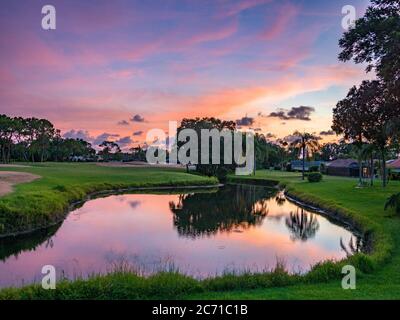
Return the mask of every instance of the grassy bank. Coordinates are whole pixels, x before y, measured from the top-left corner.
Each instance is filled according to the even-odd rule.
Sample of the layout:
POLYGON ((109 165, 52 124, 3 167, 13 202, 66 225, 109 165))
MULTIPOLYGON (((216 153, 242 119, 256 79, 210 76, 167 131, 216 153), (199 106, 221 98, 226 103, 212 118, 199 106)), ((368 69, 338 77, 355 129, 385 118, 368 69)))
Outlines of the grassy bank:
POLYGON ((105 190, 110 190, 145 187, 208 185, 218 183, 215 179, 192 175, 178 169, 111 167, 98 166, 94 164, 49 163, 31 165, 27 167, 0 168, 0 170, 27 172, 39 175, 41 179, 25 184, 17 185, 13 193, 0 198, 0 236, 9 233, 16 233, 50 225, 63 219, 70 204, 84 199, 88 194, 105 190))
POLYGON ((118 272, 105 276, 95 276, 88 280, 64 281, 59 283, 56 290, 46 291, 35 285, 19 289, 9 289, 0 291, 0 299, 133 299, 262 299, 375 299, 400 298, 400 219, 391 213, 383 211, 383 205, 387 197, 400 189, 400 183, 391 183, 386 190, 377 185, 373 188, 355 189, 356 180, 347 178, 325 177, 323 182, 314 184, 301 181, 299 174, 264 171, 259 171, 255 177, 242 177, 253 183, 255 178, 262 184, 264 180, 274 180, 285 186, 289 193, 305 201, 328 209, 341 217, 353 221, 363 232, 372 235, 374 249, 371 255, 358 254, 345 261, 337 263, 327 262, 315 266, 311 272, 304 276, 288 275, 282 266, 278 265, 272 272, 263 274, 228 275, 200 281, 173 272, 157 274, 148 278, 141 277, 131 272, 118 272), (356 265, 358 273, 356 290, 342 290, 341 285, 341 265, 350 263, 356 265))

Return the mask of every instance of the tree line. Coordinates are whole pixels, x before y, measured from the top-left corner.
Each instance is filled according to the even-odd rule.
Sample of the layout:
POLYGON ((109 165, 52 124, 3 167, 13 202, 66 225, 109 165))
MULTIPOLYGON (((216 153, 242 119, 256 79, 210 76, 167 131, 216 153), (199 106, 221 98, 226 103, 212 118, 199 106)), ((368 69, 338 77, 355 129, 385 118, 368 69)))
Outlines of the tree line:
POLYGON ((60 130, 56 129, 52 123, 46 119, 16 117, 12 117, 2 114, 0 117, 0 161, 8 164, 11 160, 16 161, 30 161, 34 162, 55 161, 66 161, 70 160, 71 156, 93 157, 96 153, 89 142, 79 139, 66 139, 61 137, 60 130))
POLYGON ((377 153, 381 159, 383 167, 383 187, 387 185, 387 175, 386 162, 389 149, 399 144, 400 134, 400 48, 399 44, 400 24, 400 0, 372 0, 364 16, 356 21, 355 26, 345 33, 338 43, 342 50, 338 59, 344 62, 351 60, 358 64, 367 64, 366 72, 375 71, 377 79, 364 81, 358 86, 353 86, 343 100, 339 101, 334 111, 333 124, 332 129, 338 134, 343 134, 345 139, 355 144, 359 151, 359 159, 363 153, 377 153))

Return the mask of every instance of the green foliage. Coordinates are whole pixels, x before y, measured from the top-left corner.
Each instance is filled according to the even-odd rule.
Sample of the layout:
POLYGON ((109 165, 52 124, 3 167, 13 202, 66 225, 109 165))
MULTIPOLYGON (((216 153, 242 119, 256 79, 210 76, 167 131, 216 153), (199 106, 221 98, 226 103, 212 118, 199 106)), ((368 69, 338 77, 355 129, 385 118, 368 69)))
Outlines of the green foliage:
POLYGON ((400 6, 399 1, 387 0, 372 0, 370 5, 366 11, 365 15, 356 21, 356 25, 343 35, 339 42, 342 51, 339 56, 339 60, 346 61, 353 59, 355 63, 366 63, 368 72, 374 69, 379 77, 388 82, 388 87, 394 86, 394 90, 399 85, 397 80, 400 73, 399 67, 400 63, 400 49, 398 45, 399 37, 400 14, 399 13, 400 6))
POLYGON ((312 183, 314 183, 322 181, 322 174, 318 172, 312 172, 307 175, 307 177, 308 181, 312 183))
POLYGON ((267 169, 271 167, 277 168, 281 169, 281 165, 284 160, 286 156, 286 152, 285 149, 278 145, 272 143, 267 139, 272 135, 265 135, 256 133, 254 138, 255 148, 255 153, 256 169, 267 169))
POLYGON ((385 211, 386 210, 390 208, 393 208, 397 214, 400 214, 400 193, 399 193, 391 195, 386 201, 384 209, 385 207, 385 211))
POLYGON ((90 143, 80 139, 65 139, 61 137, 60 131, 56 129, 52 123, 46 119, 14 117, 9 117, 6 115, 0 115, 0 161, 8 164, 11 160, 24 161, 39 161, 41 162, 49 160, 54 161, 64 161, 69 160, 74 156, 84 157, 88 159, 93 159, 96 151, 91 147, 90 143))
POLYGON ((309 172, 319 172, 320 170, 319 166, 312 166, 309 168, 309 172))
POLYGON ((80 299, 103 300, 140 299, 170 299, 182 295, 192 294, 203 291, 198 280, 173 272, 164 272, 145 278, 138 275, 134 272, 115 272, 105 276, 93 276, 88 279, 77 279, 74 281, 64 281, 57 283, 57 290, 44 290, 38 285, 33 285, 25 287, 21 289, 5 289, 0 292, 0 300, 5 299, 30 299, 51 300, 80 299))
MULTIPOLYGON (((207 129, 211 131, 211 130, 215 129, 221 132, 224 130, 232 132, 236 129, 236 123, 232 121, 225 121, 212 117, 205 117, 201 118, 188 119, 186 118, 182 120, 180 125, 177 130, 177 136, 183 130, 187 129, 191 129, 196 131, 198 139, 197 143, 198 147, 198 153, 197 158, 200 162, 201 157, 201 153, 202 137, 201 130, 207 129)), ((224 162, 224 152, 225 148, 224 139, 220 139, 220 164, 212 164, 212 143, 209 137, 209 164, 204 164, 202 163, 196 164, 196 170, 201 173, 209 177, 218 175, 218 169, 221 167, 225 167, 229 172, 235 169, 235 164, 229 164, 224 162)), ((177 146, 178 150, 182 148, 189 140, 185 141, 178 141, 177 146)), ((232 147, 233 145, 233 138, 232 140, 232 147)))
POLYGON ((292 135, 295 139, 291 142, 291 146, 300 150, 300 154, 302 155, 303 168, 302 173, 302 178, 304 181, 305 175, 305 162, 307 158, 310 154, 312 154, 318 150, 320 148, 319 143, 319 139, 314 134, 306 133, 307 132, 302 133, 298 131, 295 131, 292 135))
POLYGON ((350 90, 346 98, 339 102, 334 110, 333 130, 339 134, 344 134, 345 138, 355 140, 361 145, 366 140, 377 148, 382 161, 383 169, 383 187, 386 187, 387 178, 386 165, 387 148, 396 147, 400 138, 400 132, 399 128, 400 118, 399 114, 400 84, 398 80, 400 76, 400 49, 398 45, 400 30, 400 6, 399 1, 385 0, 372 0, 364 16, 357 20, 354 28, 350 28, 338 42, 342 50, 338 57, 342 61, 352 60, 358 64, 367 64, 366 72, 374 70, 377 76, 377 80, 363 81, 359 87, 354 86, 350 90))
POLYGON ((216 176, 219 181, 222 182, 226 182, 227 177, 229 173, 229 169, 225 167, 219 167, 217 170, 216 176))

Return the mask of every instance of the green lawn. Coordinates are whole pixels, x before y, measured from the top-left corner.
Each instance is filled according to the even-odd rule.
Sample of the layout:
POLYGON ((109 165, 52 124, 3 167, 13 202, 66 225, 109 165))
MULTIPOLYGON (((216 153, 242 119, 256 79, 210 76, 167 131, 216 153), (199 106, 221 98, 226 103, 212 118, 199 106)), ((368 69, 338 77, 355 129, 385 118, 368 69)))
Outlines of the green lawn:
MULTIPOLYGON (((289 193, 313 204, 317 204, 351 220, 365 232, 371 233, 374 244, 374 249, 371 255, 357 255, 346 261, 337 263, 327 262, 315 267, 306 277, 290 276, 278 268, 270 274, 235 276, 231 275, 200 281, 174 273, 161 273, 148 278, 143 278, 127 272, 119 272, 110 275, 72 282, 67 281, 57 284, 57 290, 44 290, 37 286, 31 286, 20 289, 9 289, 0 291, 0 298, 80 299, 89 298, 112 299, 138 299, 161 298, 190 299, 400 299, 400 218, 383 210, 384 202, 389 195, 400 191, 400 182, 391 182, 387 189, 382 189, 377 181, 374 188, 356 189, 357 180, 353 179, 324 176, 324 181, 314 184, 301 181, 300 174, 266 171, 259 171, 256 176, 245 177, 241 179, 273 180, 285 185, 289 193), (357 290, 342 290, 341 285, 341 265, 352 262, 358 269, 357 290)), ((71 192, 83 188, 84 192, 95 189, 109 186, 146 185, 172 183, 190 184, 201 183, 210 183, 210 180, 180 172, 151 169, 135 169, 127 174, 126 169, 114 168, 101 168, 90 165, 46 165, 33 168, 17 169, 43 175, 44 179, 25 185, 19 186, 14 194, 0 200, 0 205, 6 202, 15 206, 30 207, 29 203, 22 204, 17 202, 18 195, 34 199, 30 194, 51 193, 53 198, 58 193, 71 192)))
POLYGON ((24 231, 51 224, 63 218, 70 203, 84 199, 87 194, 99 191, 105 190, 141 187, 174 186, 204 185, 217 184, 216 179, 187 174, 184 170, 174 169, 114 167, 105 167, 94 164, 51 163, 29 165, 32 167, 0 167, 0 170, 28 172, 40 175, 42 178, 31 183, 17 185, 13 193, 0 198, 0 234, 24 231))

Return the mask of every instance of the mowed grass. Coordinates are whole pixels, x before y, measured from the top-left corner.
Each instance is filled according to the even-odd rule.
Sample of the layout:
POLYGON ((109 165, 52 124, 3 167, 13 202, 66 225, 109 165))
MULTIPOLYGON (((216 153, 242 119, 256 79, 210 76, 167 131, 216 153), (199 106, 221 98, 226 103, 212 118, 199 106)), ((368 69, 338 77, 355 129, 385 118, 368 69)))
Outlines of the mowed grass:
POLYGON ((16 185, 13 193, 0 198, 0 234, 6 234, 12 232, 19 232, 45 226, 63 219, 70 204, 84 199, 88 194, 100 191, 142 187, 181 186, 196 186, 216 184, 217 179, 188 174, 183 170, 175 169, 119 167, 105 167, 94 164, 52 163, 33 164, 28 167, 4 167, 0 169, 4 171, 16 171, 33 173, 41 176, 42 178, 31 183, 16 185))
MULTIPOLYGON (((374 188, 356 189, 357 179, 324 176, 323 182, 313 184, 301 180, 300 174, 268 171, 258 171, 256 176, 241 177, 251 182, 256 178, 261 183, 272 180, 279 181, 291 194, 309 202, 331 210, 351 220, 365 232, 373 234, 374 249, 371 255, 358 254, 346 261, 336 263, 328 262, 317 265, 307 276, 288 275, 282 266, 277 266, 271 273, 237 275, 229 274, 214 278, 199 281, 176 272, 164 272, 145 278, 126 270, 103 276, 94 276, 87 280, 65 281, 58 283, 56 290, 43 290, 38 284, 18 289, 7 289, 0 291, 0 299, 400 299, 400 218, 389 212, 383 210, 384 202, 389 195, 400 190, 400 182, 391 182, 387 189, 382 189, 377 180, 374 188), (357 267, 357 290, 343 290, 341 286, 341 266, 348 263, 353 264, 357 267)), ((93 178, 90 185, 103 184, 102 178, 95 178, 88 174, 87 178, 77 177, 68 177, 69 184, 74 185, 77 178, 83 185, 93 178)), ((43 181, 37 181, 28 185, 18 187, 17 193, 33 184, 43 183, 43 181)), ((62 182, 51 180, 52 186, 51 190, 62 182)), ((137 175, 138 179, 148 179, 148 174, 137 175)), ((29 172, 41 174, 33 170, 42 170, 38 168, 31 168, 29 172)), ((64 173, 60 173, 60 178, 68 188, 68 185, 63 179, 64 173)), ((62 164, 60 171, 67 170, 62 164)), ((59 165, 54 165, 56 170, 59 165)), ((199 178, 193 175, 193 179, 199 178)))

